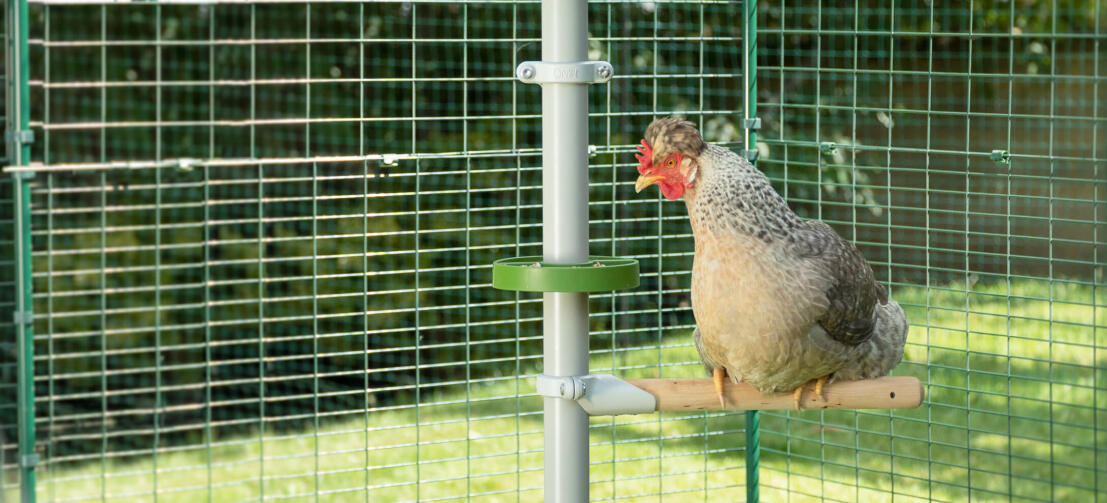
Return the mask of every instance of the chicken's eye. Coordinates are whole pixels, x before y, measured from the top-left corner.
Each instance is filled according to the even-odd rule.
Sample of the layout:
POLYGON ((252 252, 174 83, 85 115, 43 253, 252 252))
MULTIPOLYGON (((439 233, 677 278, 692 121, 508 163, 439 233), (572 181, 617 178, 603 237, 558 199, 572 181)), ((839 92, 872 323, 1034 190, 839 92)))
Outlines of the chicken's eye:
POLYGON ((675 161, 671 158, 670 158, 665 162, 665 166, 671 168, 675 165, 675 161))

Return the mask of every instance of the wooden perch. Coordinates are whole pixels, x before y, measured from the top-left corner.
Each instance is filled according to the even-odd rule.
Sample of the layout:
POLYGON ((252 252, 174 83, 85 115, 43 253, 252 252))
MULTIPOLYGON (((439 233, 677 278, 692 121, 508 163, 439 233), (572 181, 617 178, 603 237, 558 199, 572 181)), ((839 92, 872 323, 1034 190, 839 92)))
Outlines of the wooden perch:
MULTIPOLYGON (((800 403, 803 410, 836 409, 905 409, 919 407, 924 397, 924 389, 916 377, 888 376, 869 380, 837 382, 824 387, 825 400, 815 395, 813 382, 805 386, 800 403)), ((651 394, 657 399, 657 410, 720 410, 719 401, 714 389, 712 379, 655 379, 632 379, 627 381, 651 394)), ((763 395, 746 383, 735 384, 728 381, 725 386, 726 410, 773 410, 796 409, 791 393, 763 395)))

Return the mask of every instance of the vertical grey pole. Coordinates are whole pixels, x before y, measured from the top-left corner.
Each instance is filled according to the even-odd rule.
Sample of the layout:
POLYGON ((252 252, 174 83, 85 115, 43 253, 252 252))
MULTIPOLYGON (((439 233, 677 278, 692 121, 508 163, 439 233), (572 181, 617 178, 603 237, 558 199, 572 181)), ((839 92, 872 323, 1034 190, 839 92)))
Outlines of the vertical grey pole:
MULTIPOLYGON (((587 83, 545 83, 542 88, 543 168, 543 260, 552 263, 582 263, 588 259, 588 162, 587 83)), ((589 491, 588 416, 574 400, 546 397, 544 403, 545 502, 550 503, 579 503, 588 501, 589 491)), ((574 376, 588 374, 589 329, 586 293, 544 293, 544 373, 555 376, 574 376)), ((542 58, 544 62, 581 62, 587 60, 587 0, 542 0, 542 58)))

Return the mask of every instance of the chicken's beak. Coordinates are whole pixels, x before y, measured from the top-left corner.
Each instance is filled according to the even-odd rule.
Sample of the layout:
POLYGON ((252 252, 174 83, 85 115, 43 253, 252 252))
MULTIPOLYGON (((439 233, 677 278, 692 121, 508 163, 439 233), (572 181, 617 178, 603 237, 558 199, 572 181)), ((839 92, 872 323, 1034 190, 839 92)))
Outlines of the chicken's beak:
POLYGON ((659 176, 652 176, 642 175, 637 179, 635 189, 636 193, 640 193, 644 189, 651 185, 656 183, 663 177, 659 176))

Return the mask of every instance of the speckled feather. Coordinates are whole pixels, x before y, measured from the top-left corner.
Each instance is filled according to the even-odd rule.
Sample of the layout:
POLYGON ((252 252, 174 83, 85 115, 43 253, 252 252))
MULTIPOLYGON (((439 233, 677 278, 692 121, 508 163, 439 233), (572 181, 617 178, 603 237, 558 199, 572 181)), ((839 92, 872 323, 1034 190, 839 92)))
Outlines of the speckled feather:
POLYGON ((695 171, 695 182, 684 193, 696 245, 692 276, 692 307, 698 324, 693 337, 708 374, 715 368, 724 366, 733 381, 745 381, 764 393, 785 392, 816 378, 830 374, 832 381, 870 378, 884 375, 901 361, 908 326, 902 309, 875 280, 871 268, 860 252, 825 223, 803 219, 795 215, 761 172, 730 150, 705 143, 692 123, 678 119, 659 119, 649 125, 644 139, 652 146, 655 165, 676 151, 684 155, 687 169, 695 171))

